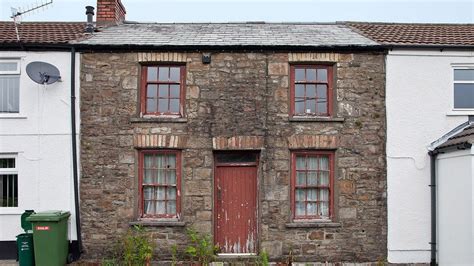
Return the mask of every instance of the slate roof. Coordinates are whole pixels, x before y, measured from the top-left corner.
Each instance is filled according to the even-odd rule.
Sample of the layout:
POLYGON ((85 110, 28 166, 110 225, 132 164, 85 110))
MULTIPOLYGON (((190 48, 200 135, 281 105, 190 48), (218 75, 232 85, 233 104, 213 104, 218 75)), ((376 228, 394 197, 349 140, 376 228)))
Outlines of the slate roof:
POLYGON ((176 46, 271 46, 314 47, 331 47, 378 46, 377 43, 355 32, 345 25, 339 24, 283 23, 132 23, 128 22, 120 25, 103 29, 99 32, 94 33, 92 37, 80 42, 80 44, 95 45, 113 45, 176 46))
POLYGON ((346 24, 363 35, 383 45, 402 46, 457 46, 474 46, 474 24, 426 24, 392 23, 353 22, 347 22, 346 24))
MULTIPOLYGON (((86 24, 82 22, 23 22, 18 25, 20 39, 23 44, 64 44, 70 41, 78 39, 84 36, 84 31, 86 24)), ((13 44, 18 43, 13 21, 0 21, 0 45, 5 44, 13 44)))
POLYGON ((435 148, 438 150, 447 148, 451 147, 455 147, 459 145, 466 145, 466 147, 470 145, 474 144, 474 122, 468 123, 470 122, 468 122, 464 129, 457 133, 451 136, 443 143, 437 147, 435 148))

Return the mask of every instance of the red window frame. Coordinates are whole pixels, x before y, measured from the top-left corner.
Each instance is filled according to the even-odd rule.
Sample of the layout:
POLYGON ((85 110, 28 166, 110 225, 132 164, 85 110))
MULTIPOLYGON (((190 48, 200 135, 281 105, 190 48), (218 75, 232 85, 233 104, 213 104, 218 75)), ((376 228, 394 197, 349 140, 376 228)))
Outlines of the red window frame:
MULTIPOLYGON (((301 65, 291 65, 290 68, 290 117, 295 116, 312 116, 327 117, 332 116, 333 112, 333 66, 331 65, 319 64, 301 65), (310 85, 327 85, 327 113, 317 113, 317 102, 315 106, 315 113, 296 113, 295 106, 295 84, 310 85), (318 69, 327 69, 327 81, 319 80, 311 80, 295 81, 295 69, 316 69, 316 73, 318 69)), ((304 98, 306 102, 306 89, 305 91, 304 98)), ((316 99, 316 103, 318 97, 316 89, 316 99)))
MULTIPOLYGON (((181 151, 175 150, 144 150, 139 152, 139 205, 140 217, 145 218, 175 218, 179 219, 181 215, 181 155, 181 151), (169 154, 174 154, 176 158, 176 213, 172 214, 156 214, 152 215, 148 214, 145 214, 144 207, 144 187, 147 186, 156 187, 165 186, 163 187, 174 186, 169 184, 160 184, 156 183, 148 184, 144 184, 143 179, 144 179, 145 165, 144 166, 145 161, 144 159, 145 155, 166 155, 169 154)), ((165 191, 165 202, 166 200, 167 194, 165 191)), ((166 204, 165 209, 166 211, 166 204)))
MULTIPOLYGON (((333 151, 293 151, 291 157, 291 202, 292 220, 333 220, 334 216, 334 156, 335 156, 333 151), (329 186, 321 186, 317 185, 311 186, 296 186, 296 158, 299 156, 305 156, 316 157, 327 156, 329 160, 329 186), (295 192, 297 188, 325 188, 329 189, 328 217, 321 217, 318 215, 310 215, 296 216, 296 207, 295 192)), ((319 172, 319 164, 317 170, 319 172)), ((316 200, 316 203, 321 201, 316 200)), ((316 197, 319 199, 319 196, 316 197)))
POLYGON ((181 118, 184 114, 185 84, 185 74, 186 68, 184 65, 168 64, 155 64, 153 65, 142 65, 141 70, 141 92, 140 109, 142 115, 157 115, 155 116, 163 115, 180 116, 181 118), (179 112, 170 112, 170 99, 179 99, 170 97, 170 90, 168 86, 168 97, 159 97, 159 90, 157 87, 156 104, 156 111, 152 112, 147 112, 147 94, 147 90, 149 85, 157 85, 158 88, 160 84, 161 85, 180 85, 179 106, 179 112), (158 68, 163 67, 167 68, 176 67, 180 69, 179 82, 173 81, 159 81, 159 74, 157 71, 157 80, 153 81, 148 80, 148 67, 156 67, 158 68), (159 103, 158 99, 168 99, 168 110, 165 112, 159 112, 159 103))

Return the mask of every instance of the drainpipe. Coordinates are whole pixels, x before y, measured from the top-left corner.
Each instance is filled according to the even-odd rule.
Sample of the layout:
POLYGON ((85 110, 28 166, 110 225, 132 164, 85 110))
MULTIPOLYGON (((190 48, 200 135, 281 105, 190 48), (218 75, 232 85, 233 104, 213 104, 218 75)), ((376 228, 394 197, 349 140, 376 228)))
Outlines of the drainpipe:
POLYGON ((439 152, 435 150, 433 151, 429 151, 428 153, 430 157, 430 176, 431 174, 430 180, 431 204, 431 239, 430 243, 431 247, 431 255, 430 266, 437 266, 436 259, 436 243, 437 239, 436 232, 437 232, 436 227, 436 174, 436 158, 439 152))
POLYGON ((79 198, 78 175, 77 151, 76 130, 76 99, 75 92, 76 94, 75 81, 75 62, 76 52, 74 47, 71 47, 71 124, 72 130, 71 134, 72 146, 72 157, 73 171, 74 193, 75 213, 76 221, 77 245, 77 249, 75 252, 76 259, 80 259, 79 258, 82 252, 82 241, 81 232, 80 217, 79 198))

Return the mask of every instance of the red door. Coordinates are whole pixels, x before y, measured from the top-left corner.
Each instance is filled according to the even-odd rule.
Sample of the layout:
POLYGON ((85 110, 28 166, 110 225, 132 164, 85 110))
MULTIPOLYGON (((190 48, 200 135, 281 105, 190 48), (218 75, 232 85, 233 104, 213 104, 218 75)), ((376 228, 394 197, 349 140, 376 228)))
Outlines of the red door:
POLYGON ((257 247, 257 227, 256 223, 257 213, 257 162, 235 163, 220 163, 216 161, 215 178, 215 242, 220 248, 222 253, 256 253, 257 247))

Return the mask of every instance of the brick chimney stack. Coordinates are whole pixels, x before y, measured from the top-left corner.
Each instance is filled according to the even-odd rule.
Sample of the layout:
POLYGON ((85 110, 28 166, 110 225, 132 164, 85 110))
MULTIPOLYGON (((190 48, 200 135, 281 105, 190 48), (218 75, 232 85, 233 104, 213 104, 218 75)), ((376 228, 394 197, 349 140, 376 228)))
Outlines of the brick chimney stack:
POLYGON ((125 16, 126 12, 125 8, 121 2, 121 0, 97 0, 97 15, 96 20, 97 26, 108 26, 121 24, 125 20, 125 16))

